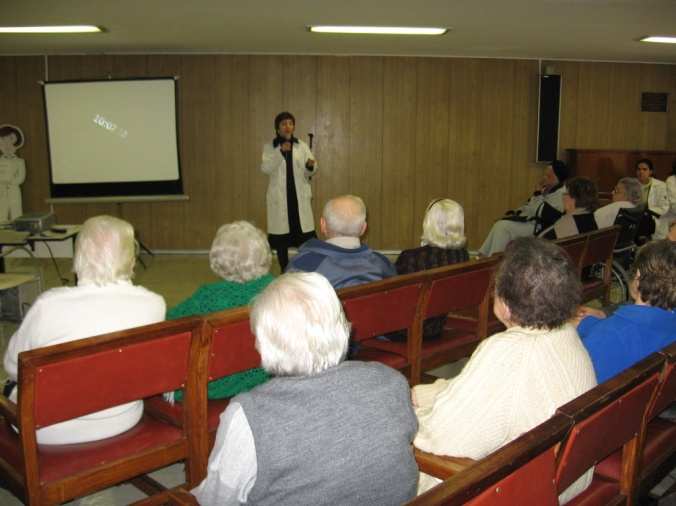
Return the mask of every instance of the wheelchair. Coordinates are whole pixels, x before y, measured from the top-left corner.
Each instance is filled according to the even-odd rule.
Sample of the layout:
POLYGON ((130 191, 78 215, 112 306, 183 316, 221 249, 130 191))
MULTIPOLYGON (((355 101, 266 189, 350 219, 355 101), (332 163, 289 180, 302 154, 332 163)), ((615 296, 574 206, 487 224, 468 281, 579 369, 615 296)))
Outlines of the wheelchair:
POLYGON ((630 271, 639 246, 648 240, 644 235, 654 225, 653 218, 642 204, 634 208, 620 209, 614 223, 620 226, 620 233, 613 252, 612 273, 612 278, 609 303, 614 304, 620 304, 629 300, 630 271))

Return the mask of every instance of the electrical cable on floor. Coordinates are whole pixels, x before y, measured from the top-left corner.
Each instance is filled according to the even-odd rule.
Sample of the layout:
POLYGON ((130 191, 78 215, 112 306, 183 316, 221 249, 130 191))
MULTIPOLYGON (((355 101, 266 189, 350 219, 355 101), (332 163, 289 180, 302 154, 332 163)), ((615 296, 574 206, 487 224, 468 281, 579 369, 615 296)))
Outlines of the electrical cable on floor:
POLYGON ((70 280, 66 278, 62 277, 58 264, 49 245, 50 244, 46 241, 45 240, 44 244, 47 248, 49 252, 52 262, 57 273, 58 278, 63 286, 67 286, 70 282, 70 280))

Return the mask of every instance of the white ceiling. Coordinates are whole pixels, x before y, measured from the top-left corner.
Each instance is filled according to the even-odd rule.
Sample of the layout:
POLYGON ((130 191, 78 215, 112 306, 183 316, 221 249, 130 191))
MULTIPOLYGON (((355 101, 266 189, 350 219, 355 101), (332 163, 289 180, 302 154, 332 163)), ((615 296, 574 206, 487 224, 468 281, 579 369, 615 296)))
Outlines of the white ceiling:
POLYGON ((102 34, 56 35, 0 35, 0 54, 145 53, 208 53, 372 54, 606 60, 676 63, 676 45, 638 43, 637 39, 648 34, 676 36, 676 0, 420 0, 416 2, 409 0, 253 0, 236 2, 224 0, 3 0, 0 21, 4 25, 71 24, 97 24, 108 30, 102 34), (305 27, 311 24, 332 24, 442 26, 452 28, 448 34, 437 37, 313 35, 305 27))

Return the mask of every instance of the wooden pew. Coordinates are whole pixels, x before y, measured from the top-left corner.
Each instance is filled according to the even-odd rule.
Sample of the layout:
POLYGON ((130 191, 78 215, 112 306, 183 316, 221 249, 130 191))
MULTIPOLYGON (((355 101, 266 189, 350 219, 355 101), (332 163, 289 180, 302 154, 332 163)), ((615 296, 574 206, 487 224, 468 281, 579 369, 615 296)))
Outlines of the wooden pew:
POLYGON ((602 265, 601 278, 583 278, 583 288, 582 301, 586 302, 596 298, 601 298, 604 304, 608 304, 612 277, 612 273, 613 251, 618 238, 620 230, 619 226, 614 226, 598 230, 587 234, 587 243, 582 257, 580 263, 580 270, 583 274, 594 266, 598 265, 602 265))
MULTIPOLYGON (((530 469, 519 470, 521 466, 537 456, 542 460, 532 464, 542 471, 556 454, 555 479, 557 496, 595 463, 597 467, 591 486, 567 504, 633 504, 638 486, 636 479, 642 459, 651 469, 666 466, 655 455, 640 456, 642 446, 640 436, 644 419, 649 422, 676 398, 676 374, 674 370, 676 344, 654 354, 612 379, 559 408, 554 417, 480 461, 433 455, 416 449, 416 459, 421 471, 444 480, 441 484, 411 502, 416 505, 465 504, 477 505, 524 504, 541 504, 531 500, 532 486, 536 483, 530 469), (545 429, 555 419, 562 420, 562 432, 545 429), (539 442, 539 448, 534 450, 528 446, 539 442), (615 469, 615 475, 610 475, 605 471, 615 469), (544 450, 552 450, 548 456, 543 455, 544 450)), ((654 453, 662 452, 673 458, 675 452, 676 432, 671 425, 667 433, 658 435, 652 445, 654 453)), ((541 476, 537 484, 552 483, 541 476)), ((660 428, 666 421, 657 419, 660 428)))
MULTIPOLYGON (((519 504, 528 504, 544 506, 558 506, 558 500, 554 482, 555 462, 557 446, 566 436, 573 424, 569 418, 563 415, 554 415, 553 417, 481 460, 476 462, 460 472, 454 473, 440 484, 409 502, 411 506, 463 505, 478 506, 509 506, 519 504)), ((421 470, 434 472, 425 456, 419 462, 421 470)), ((447 474, 442 470, 441 475, 433 473, 437 478, 447 474)))
MULTIPOLYGON (((255 348, 255 338, 250 329, 249 316, 249 310, 246 306, 211 314, 203 318, 204 323, 203 330, 205 339, 208 344, 207 379, 209 381, 257 367, 261 365, 260 355, 255 348)), ((166 402, 161 395, 149 399, 146 403, 146 411, 156 417, 181 428, 184 417, 184 403, 178 402, 171 404, 166 402)), ((229 399, 207 400, 206 411, 206 418, 209 435, 209 450, 213 445, 220 419, 220 415, 227 407, 229 399)), ((206 391, 206 384, 201 387, 206 391)))
POLYGON ((566 251, 577 270, 579 276, 581 276, 581 264, 587 246, 588 234, 581 234, 555 241, 556 244, 566 251))
POLYGON ((206 381, 200 361, 206 359, 206 342, 199 317, 141 327, 24 352, 19 355, 19 394, 17 406, 2 397, 0 411, 6 423, 0 424, 0 474, 13 492, 29 504, 56 504, 100 490, 185 459, 188 486, 196 485, 201 479, 208 455, 206 451, 205 396, 202 386, 206 381), (187 389, 182 430, 145 415, 137 425, 123 434, 96 442, 67 445, 38 445, 35 432, 40 428, 179 387, 187 389), (18 435, 9 424, 19 427, 18 435))
POLYGON ((653 354, 633 367, 559 408, 557 412, 569 417, 575 424, 569 436, 559 452, 556 473, 556 484, 559 495, 589 469, 617 450, 622 448, 622 473, 619 480, 610 480, 597 474, 588 488, 567 504, 573 506, 579 504, 633 504, 637 460, 638 438, 644 416, 657 386, 664 359, 659 354, 653 354))
MULTIPOLYGON (((639 440, 638 487, 638 497, 644 495, 676 466, 676 423, 670 420, 659 418, 659 414, 676 401, 676 342, 659 352, 665 357, 665 363, 660 378, 660 383, 651 402, 642 426, 639 440)), ((622 456, 621 452, 616 452, 599 464, 596 469, 596 473, 610 479, 619 480, 621 474, 622 456)))
POLYGON ((427 289, 424 276, 419 273, 412 273, 362 285, 342 289, 337 292, 343 305, 346 315, 352 326, 351 339, 361 347, 353 358, 357 360, 378 361, 397 369, 402 370, 412 384, 417 384, 420 380, 420 347, 422 328, 422 301, 427 289), (410 337, 405 344, 379 340, 375 337, 406 328, 410 337))
MULTIPOLYGON (((363 341, 364 349, 392 353, 405 358, 411 372, 409 378, 412 385, 419 384, 423 372, 471 354, 478 344, 487 334, 491 280, 500 257, 496 256, 476 261, 471 261, 419 272, 386 280, 379 283, 412 283, 421 284, 413 328, 401 327, 402 321, 398 321, 402 315, 395 316, 393 312, 382 312, 379 327, 370 329, 370 335, 375 336, 397 329, 408 328, 408 337, 405 343, 369 339, 363 341), (446 328, 440 340, 422 341, 422 327, 424 319, 451 313, 469 313, 473 311, 478 313, 478 318, 466 320, 462 326, 446 328)), ((362 285, 341 291, 340 296, 345 303, 347 295, 357 305, 363 291, 367 291, 371 297, 387 297, 383 294, 374 295, 384 287, 362 285)), ((391 305, 394 311, 400 311, 405 302, 396 300, 391 305)), ((355 309, 346 307, 349 320, 355 313, 355 309)), ((405 316, 410 317, 412 312, 410 306, 405 316)), ((413 303, 411 297, 406 305, 413 303)), ((379 305, 374 299, 373 306, 379 305)))

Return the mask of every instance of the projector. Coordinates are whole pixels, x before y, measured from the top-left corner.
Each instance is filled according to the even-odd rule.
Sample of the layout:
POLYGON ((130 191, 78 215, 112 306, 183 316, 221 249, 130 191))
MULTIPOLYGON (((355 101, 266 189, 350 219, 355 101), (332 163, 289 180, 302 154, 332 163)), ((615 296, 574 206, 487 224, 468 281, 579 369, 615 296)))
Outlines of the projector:
POLYGON ((33 234, 37 234, 49 229, 55 222, 55 215, 52 213, 32 213, 23 215, 15 220, 13 224, 14 228, 18 231, 27 231, 33 234))

